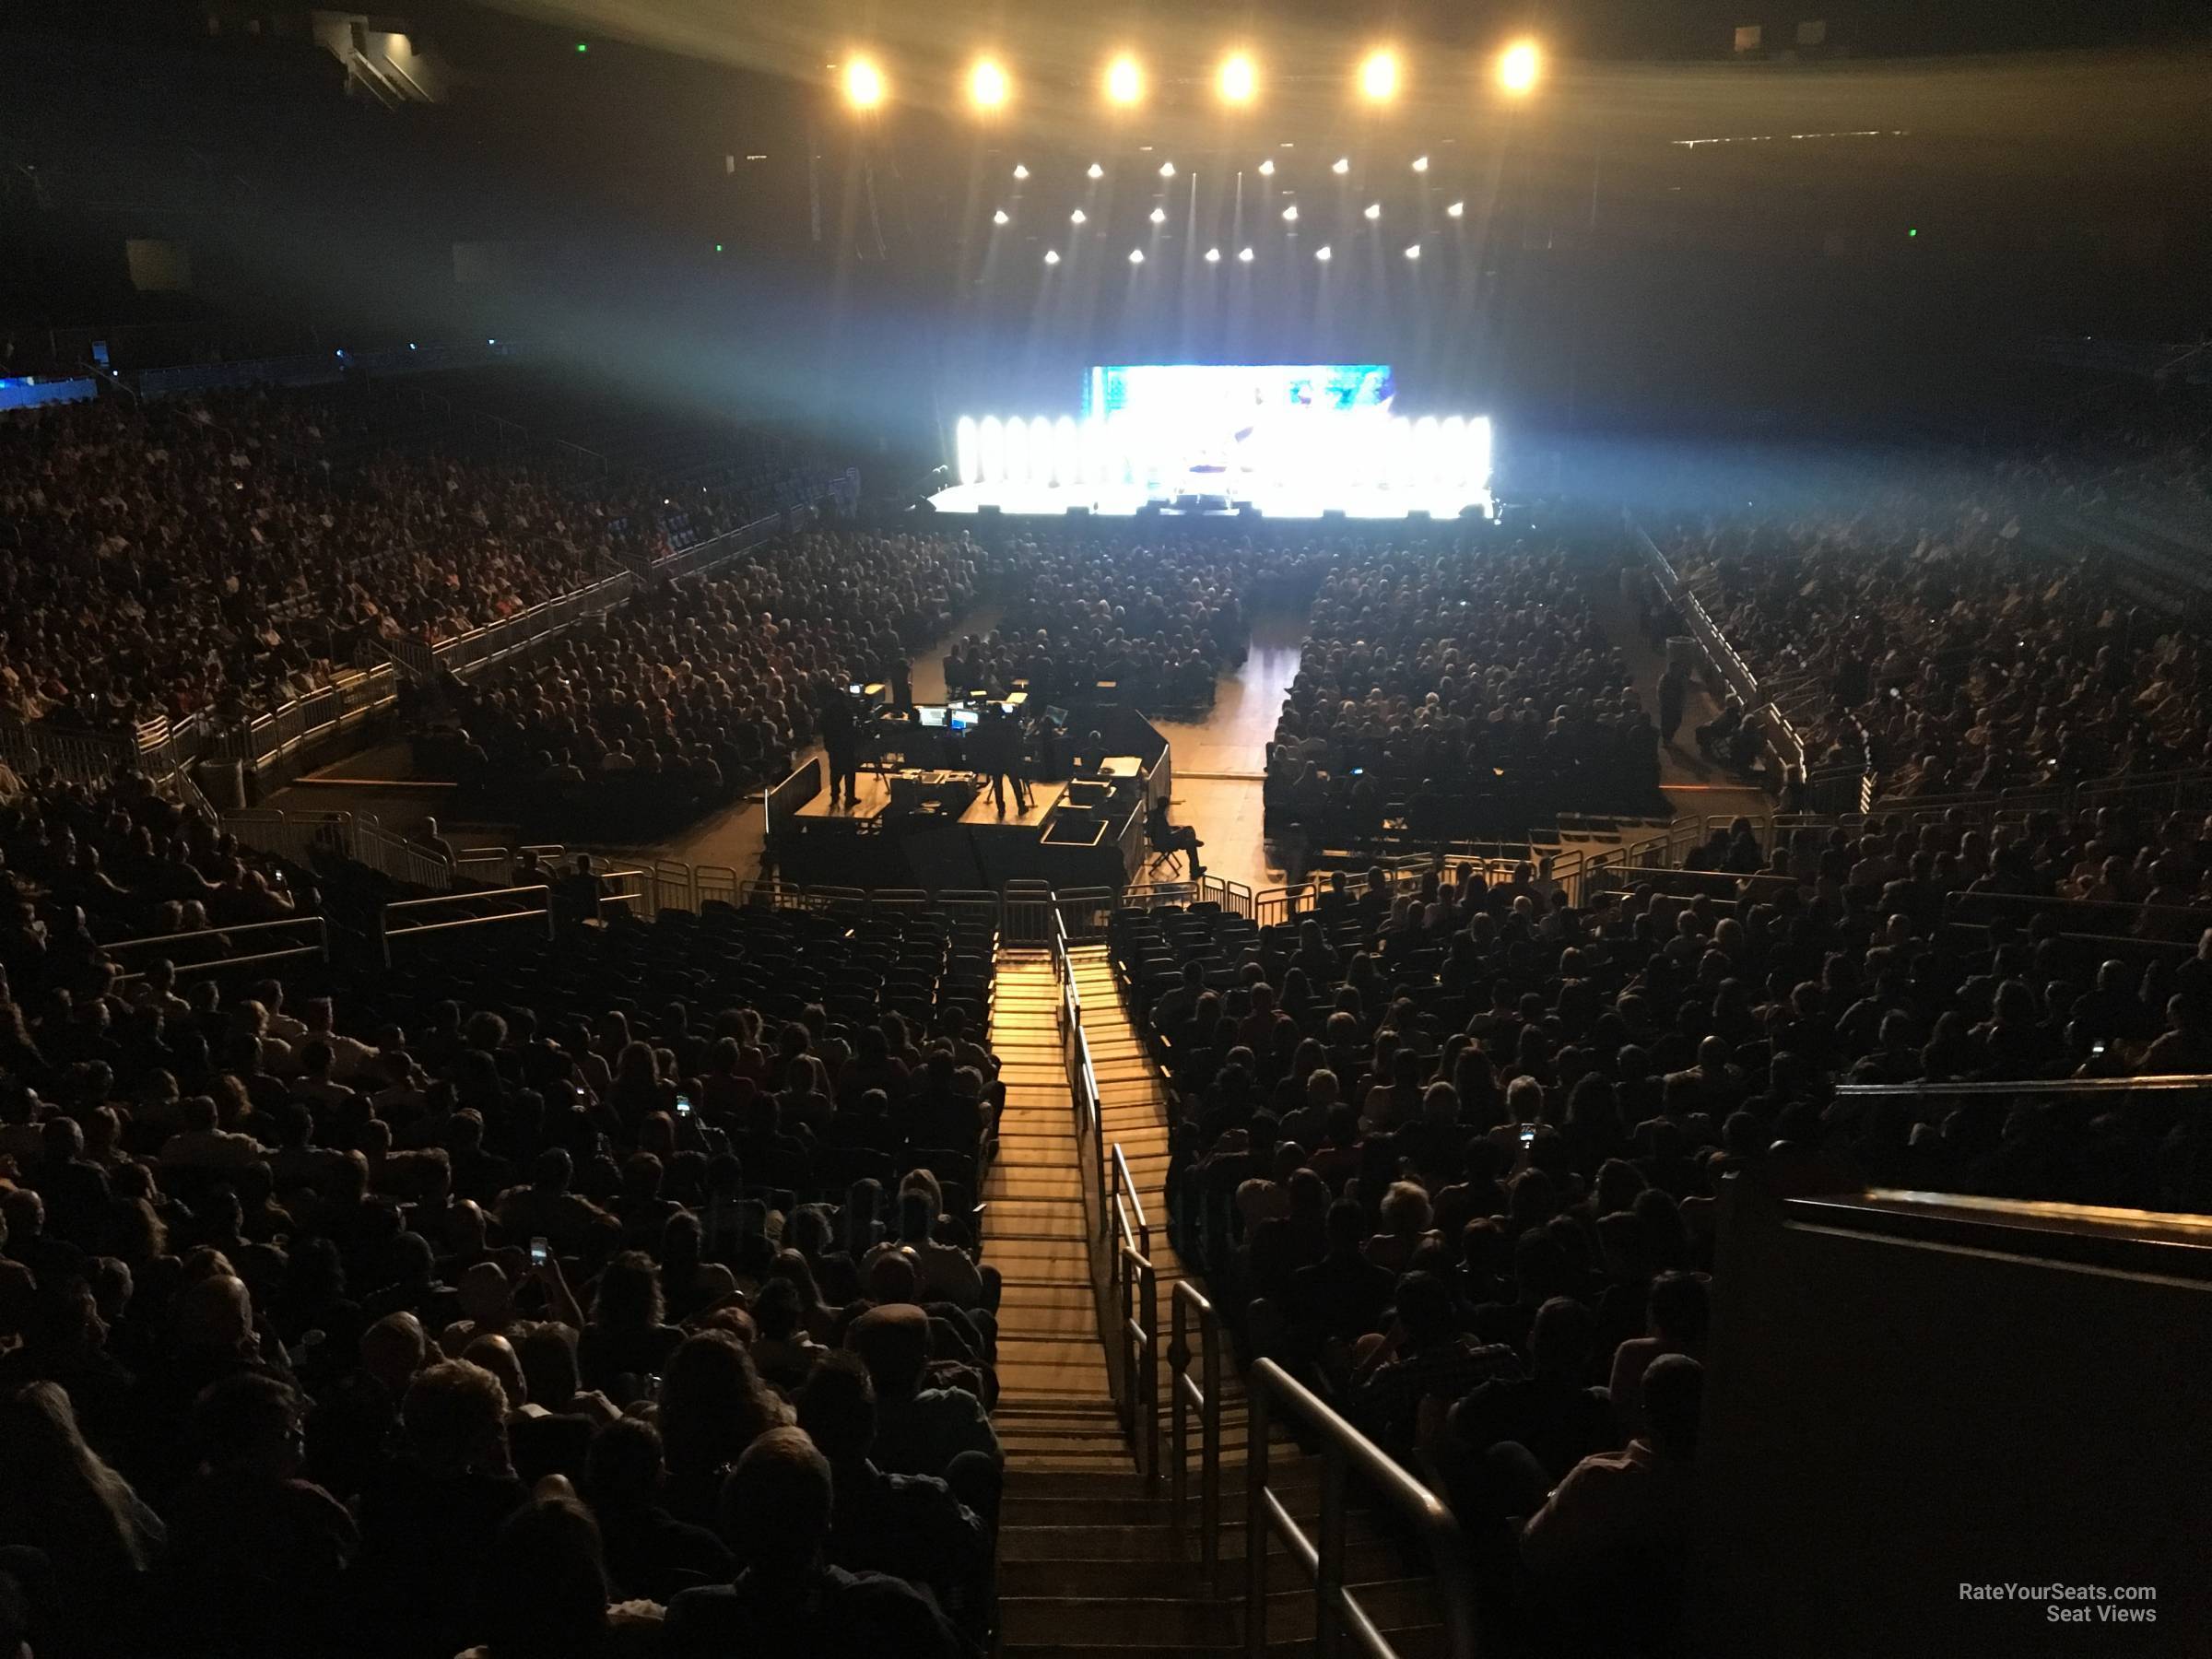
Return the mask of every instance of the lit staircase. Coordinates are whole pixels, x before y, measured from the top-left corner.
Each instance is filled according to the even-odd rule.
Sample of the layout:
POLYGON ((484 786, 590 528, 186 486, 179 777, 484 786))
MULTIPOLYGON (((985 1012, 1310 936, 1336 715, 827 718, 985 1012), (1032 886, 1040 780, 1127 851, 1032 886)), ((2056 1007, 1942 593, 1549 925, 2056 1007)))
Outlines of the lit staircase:
MULTIPOLYGON (((1243 1647, 1245 1410, 1231 1356, 1223 1354, 1221 1563, 1218 1585, 1206 1583, 1197 1532, 1198 1429, 1191 1419, 1189 1530, 1177 1530, 1165 1475, 1153 1486, 1135 1468, 1109 1391, 1088 1271, 1081 1178, 1057 1021, 1060 993, 1049 951, 1001 949, 991 1039, 1008 1092, 997 1160, 986 1186, 988 1257, 1006 1279, 1000 1316, 1000 1430, 1010 1461, 999 1536, 1001 1653, 1007 1659, 1192 1659, 1243 1647)), ((1162 1460, 1167 1457, 1172 1378, 1168 1354, 1173 1288, 1182 1271, 1167 1237, 1165 1193, 1169 1142, 1164 1088, 1124 1009, 1104 947, 1070 949, 1109 1148, 1121 1145, 1151 1229, 1162 1460)), ((1369 1614, 1407 1659, 1443 1652, 1434 1593, 1365 1512, 1347 1515, 1347 1575, 1369 1614)), ((1299 1655, 1313 1650, 1313 1596, 1309 1583, 1278 1542, 1269 1559, 1269 1652, 1299 1655)), ((1272 1449, 1270 1482, 1310 1534, 1318 1529, 1322 1466, 1284 1441, 1272 1449)))

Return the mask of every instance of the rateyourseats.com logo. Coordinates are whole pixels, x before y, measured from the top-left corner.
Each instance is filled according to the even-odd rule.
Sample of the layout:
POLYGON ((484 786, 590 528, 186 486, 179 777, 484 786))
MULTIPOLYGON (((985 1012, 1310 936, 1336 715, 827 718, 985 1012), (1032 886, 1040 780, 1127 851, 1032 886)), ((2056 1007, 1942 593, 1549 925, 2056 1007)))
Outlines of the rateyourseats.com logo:
POLYGON ((2044 1622, 2054 1624, 2155 1624, 2157 1590, 2151 1585, 2036 1583, 1978 1583, 1960 1582, 1959 1589, 1961 1602, 2006 1603, 2041 1609, 2044 1622))

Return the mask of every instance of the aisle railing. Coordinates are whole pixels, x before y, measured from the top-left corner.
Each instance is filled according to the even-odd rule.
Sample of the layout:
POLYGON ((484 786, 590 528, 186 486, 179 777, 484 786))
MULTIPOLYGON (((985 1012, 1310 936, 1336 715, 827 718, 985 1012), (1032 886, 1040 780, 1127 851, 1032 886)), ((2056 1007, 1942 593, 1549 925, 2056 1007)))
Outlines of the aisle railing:
POLYGON ((102 944, 100 951, 126 971, 117 982, 129 984, 144 977, 146 963, 168 959, 178 975, 248 968, 266 969, 272 963, 314 958, 328 963, 328 927, 324 916, 316 914, 256 923, 230 924, 164 935, 150 935, 102 944), (195 957, 195 952, 214 945, 228 952, 234 941, 251 935, 255 948, 246 954, 195 957))
POLYGON ((458 931, 526 924, 548 939, 555 937, 556 921, 550 887, 540 884, 402 900, 383 906, 378 915, 375 939, 384 967, 393 967, 394 942, 410 942, 458 931), (481 903, 511 900, 506 908, 487 912, 476 908, 481 903))
POLYGON ((1116 1339, 1124 1384, 1119 1403, 1147 1490, 1156 1488, 1159 1473, 1159 1435, 1157 1280, 1151 1254, 1149 1224, 1120 1145, 1116 1143, 1110 1153, 1112 1184, 1109 1219, 1114 1260, 1116 1339))
MULTIPOLYGON (((1112 1209, 1104 1156, 1102 1117, 1096 1079, 1083 1026, 1080 995, 1069 956, 1066 928, 1056 908, 1041 918, 1060 994, 1057 1010, 1063 1065, 1070 1093, 1085 1228, 1087 1266, 1098 1330, 1107 1352, 1110 1387, 1117 1403, 1126 1396, 1126 1384, 1116 1365, 1119 1344, 1103 1340, 1114 1327, 1118 1256, 1111 1242, 1112 1209)), ((1018 918, 1031 920, 1019 907, 1034 900, 1018 900, 1010 889, 1006 904, 1006 930, 1010 934, 1018 918)))
POLYGON ((1187 1528, 1186 1503, 1189 1470, 1187 1419, 1194 1411, 1200 1430, 1200 1551, 1207 1585, 1219 1589, 1221 1509, 1221 1462, 1220 1418, 1222 1403, 1219 1324, 1212 1304, 1187 1277, 1177 1279, 1172 1295, 1171 1333, 1168 1354, 1171 1368, 1170 1461, 1172 1524, 1180 1535, 1187 1528), (1201 1382, 1190 1375, 1192 1324, 1195 1326, 1201 1382))
POLYGON ((1272 1359, 1259 1359, 1245 1377, 1249 1419, 1246 1480, 1246 1538, 1245 1647, 1250 1659, 1262 1659, 1267 1650, 1269 1542, 1278 1538, 1313 1587, 1316 1653, 1340 1655, 1347 1642, 1371 1659, 1396 1659, 1396 1648, 1370 1618, 1346 1583, 1347 1488, 1355 1478, 1419 1542, 1434 1570, 1443 1606, 1445 1637, 1450 1659, 1473 1659, 1477 1649, 1477 1609, 1469 1551, 1457 1522, 1435 1495, 1272 1359), (1316 1535, 1308 1535, 1268 1481, 1270 1428, 1278 1417, 1306 1442, 1319 1441, 1322 1450, 1321 1509, 1316 1535))

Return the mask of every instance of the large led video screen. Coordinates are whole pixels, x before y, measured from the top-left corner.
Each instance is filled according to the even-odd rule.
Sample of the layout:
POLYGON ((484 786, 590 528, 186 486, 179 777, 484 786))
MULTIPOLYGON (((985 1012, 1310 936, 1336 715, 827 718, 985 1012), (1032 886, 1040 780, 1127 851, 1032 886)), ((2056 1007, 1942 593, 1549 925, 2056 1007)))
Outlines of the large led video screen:
POLYGON ((1265 365, 1160 364, 1102 366, 1091 370, 1086 387, 1085 414, 1106 424, 1117 445, 1130 452, 1147 485, 1168 491, 1238 491, 1259 480, 1294 478, 1359 441, 1355 435, 1387 429, 1394 393, 1392 369, 1380 364, 1265 365))
POLYGON ((1388 409, 1395 394, 1390 365, 1280 365, 1159 364, 1101 366, 1091 369, 1086 385, 1084 414, 1106 417, 1124 411, 1151 422, 1186 420, 1231 425, 1259 417, 1318 410, 1388 409))

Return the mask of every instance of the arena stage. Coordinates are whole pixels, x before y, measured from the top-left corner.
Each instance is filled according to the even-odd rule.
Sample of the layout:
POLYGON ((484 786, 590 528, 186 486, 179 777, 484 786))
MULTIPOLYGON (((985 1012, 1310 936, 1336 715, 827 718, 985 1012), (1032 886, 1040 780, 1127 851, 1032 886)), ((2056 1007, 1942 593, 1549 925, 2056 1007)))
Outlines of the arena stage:
POLYGON ((1008 516, 1065 516, 1071 512, 1103 518, 1132 518, 1149 512, 1165 517, 1233 517, 1247 513, 1273 520, 1315 520, 1401 521, 1421 513, 1432 520, 1495 517, 1495 500, 1487 488, 1470 491, 1465 487, 1425 489, 1352 484, 1317 492, 1290 484, 1242 484, 1233 493, 1198 484, 1171 497, 1150 493, 1139 487, 1006 481, 955 484, 926 498, 932 510, 941 514, 973 515, 988 510, 1008 516))

